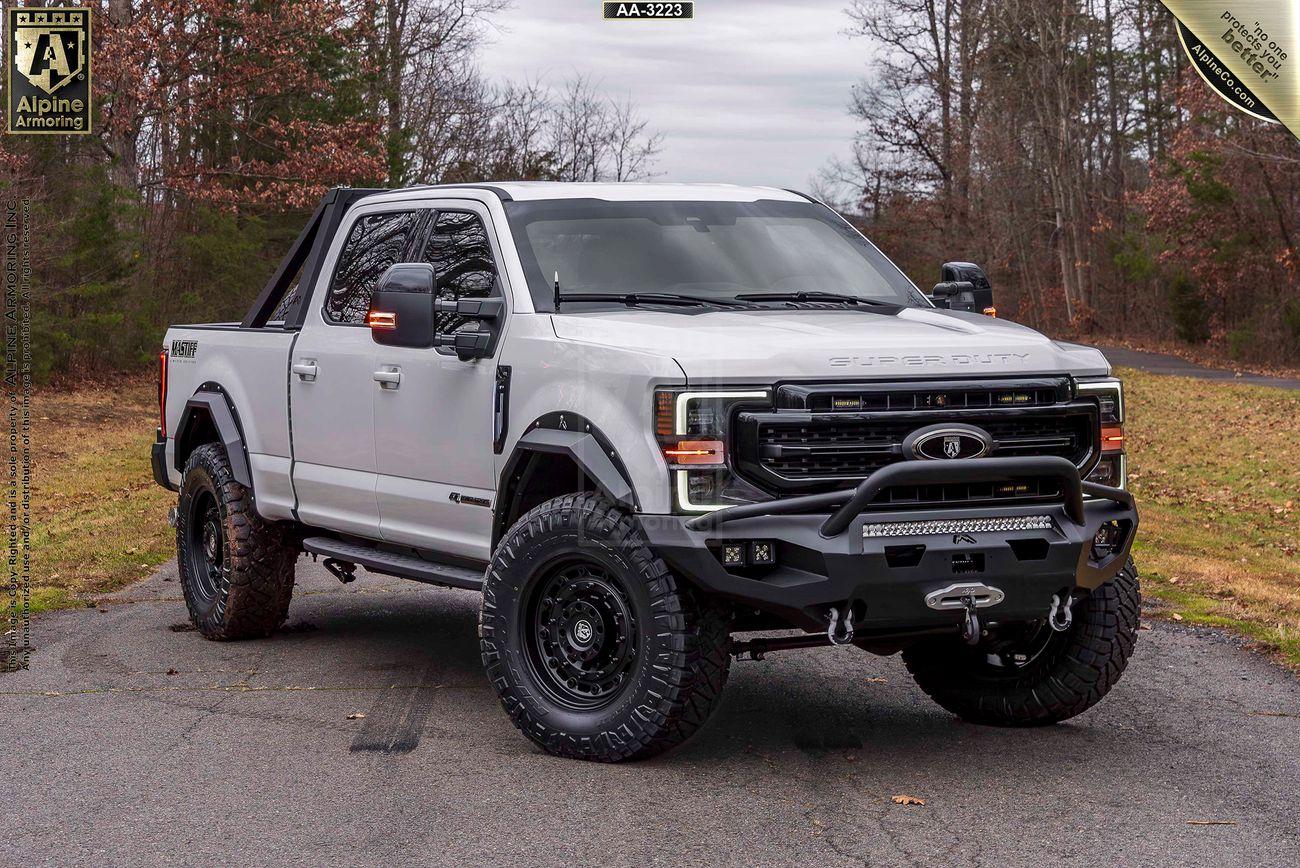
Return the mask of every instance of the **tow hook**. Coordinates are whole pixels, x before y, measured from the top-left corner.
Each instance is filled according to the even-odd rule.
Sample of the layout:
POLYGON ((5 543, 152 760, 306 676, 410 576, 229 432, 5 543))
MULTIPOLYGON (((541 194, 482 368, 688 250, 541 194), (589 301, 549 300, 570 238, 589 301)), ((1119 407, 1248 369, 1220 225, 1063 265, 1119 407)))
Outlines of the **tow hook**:
POLYGON ((976 600, 973 595, 968 594, 962 598, 964 610, 963 638, 968 645, 975 646, 980 642, 982 635, 982 629, 978 613, 976 600))
POLYGON ((827 633, 827 638, 831 645, 839 646, 849 644, 854 640, 853 614, 851 605, 846 609, 842 624, 841 624, 839 610, 833 606, 830 610, 830 618, 827 633))
POLYGON ((1072 597, 1067 593, 1064 599, 1059 595, 1053 595, 1051 607, 1048 616, 1048 624, 1054 632, 1066 632, 1072 624, 1072 597))

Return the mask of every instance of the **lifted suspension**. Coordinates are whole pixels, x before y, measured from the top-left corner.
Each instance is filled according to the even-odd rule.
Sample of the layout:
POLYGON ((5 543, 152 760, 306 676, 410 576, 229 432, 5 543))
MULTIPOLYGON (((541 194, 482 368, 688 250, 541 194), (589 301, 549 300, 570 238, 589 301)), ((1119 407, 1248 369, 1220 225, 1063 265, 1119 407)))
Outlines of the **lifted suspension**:
POLYGON ((852 639, 837 643, 832 641, 829 633, 814 633, 788 636, 762 637, 732 642, 731 653, 737 660, 762 660, 768 652, 851 644, 864 650, 870 650, 871 644, 927 636, 952 635, 954 627, 946 626, 896 632, 868 634, 855 633, 852 639))

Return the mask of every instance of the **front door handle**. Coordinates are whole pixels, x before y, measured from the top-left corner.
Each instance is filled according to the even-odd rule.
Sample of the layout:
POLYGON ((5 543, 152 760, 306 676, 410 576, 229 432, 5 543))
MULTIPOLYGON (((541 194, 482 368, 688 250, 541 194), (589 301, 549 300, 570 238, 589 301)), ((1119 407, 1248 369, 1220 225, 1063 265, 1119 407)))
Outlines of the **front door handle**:
POLYGON ((318 369, 313 360, 308 362, 291 364, 291 371, 306 381, 314 381, 317 375, 318 369))
POLYGON ((385 368, 387 369, 373 372, 373 379, 380 384, 381 388, 391 390, 399 388, 401 380, 401 374, 399 370, 395 368, 385 368))

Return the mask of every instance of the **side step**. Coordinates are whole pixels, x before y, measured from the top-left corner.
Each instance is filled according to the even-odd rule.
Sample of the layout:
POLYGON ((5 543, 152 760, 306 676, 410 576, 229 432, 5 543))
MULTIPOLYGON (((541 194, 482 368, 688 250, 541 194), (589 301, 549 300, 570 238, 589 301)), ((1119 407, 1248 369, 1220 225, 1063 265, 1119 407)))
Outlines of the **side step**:
POLYGON ((307 552, 359 565, 371 572, 391 575, 428 583, 481 591, 483 586, 484 573, 470 568, 427 561, 415 556, 386 552, 365 545, 346 542, 327 537, 320 536, 303 539, 302 548, 307 552))

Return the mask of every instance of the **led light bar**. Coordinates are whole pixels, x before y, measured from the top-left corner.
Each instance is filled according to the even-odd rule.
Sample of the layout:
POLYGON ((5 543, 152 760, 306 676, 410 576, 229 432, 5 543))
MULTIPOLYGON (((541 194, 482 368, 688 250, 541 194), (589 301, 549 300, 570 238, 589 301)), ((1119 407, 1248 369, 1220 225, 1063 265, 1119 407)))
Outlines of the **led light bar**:
POLYGON ((865 524, 863 528, 863 538, 895 537, 924 535, 1044 530, 1053 528, 1053 519, 1046 515, 1031 516, 1000 517, 953 520, 929 520, 905 522, 865 524))

